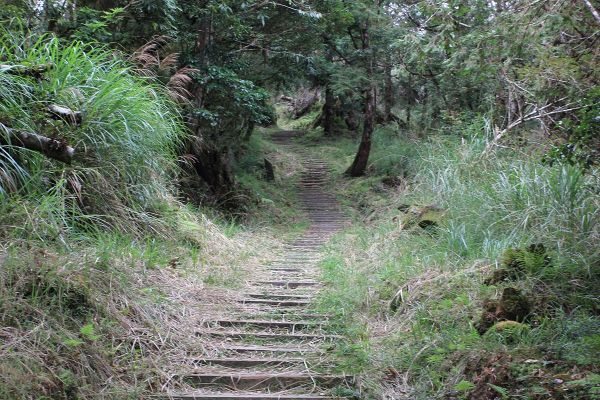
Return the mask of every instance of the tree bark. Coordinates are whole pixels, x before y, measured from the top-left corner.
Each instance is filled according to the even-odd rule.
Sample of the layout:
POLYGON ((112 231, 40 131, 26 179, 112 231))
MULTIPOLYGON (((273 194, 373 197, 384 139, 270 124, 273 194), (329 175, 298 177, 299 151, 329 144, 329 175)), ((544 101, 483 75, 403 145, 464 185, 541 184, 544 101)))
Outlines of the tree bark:
POLYGON ((46 72, 54 66, 52 63, 33 66, 16 65, 0 64, 0 71, 8 73, 13 75, 24 76, 28 76, 33 77, 37 79, 41 79, 44 73, 46 72))
POLYGON ((348 129, 353 132, 357 131, 359 127, 359 121, 355 111, 352 108, 345 113, 344 120, 348 129))
POLYGON ((62 120, 72 125, 80 125, 82 122, 82 113, 79 111, 74 111, 66 107, 61 106, 53 104, 48 106, 48 112, 53 119, 58 120, 62 120))
POLYGON ((223 198, 230 192, 234 185, 234 178, 230 168, 227 152, 216 149, 205 145, 202 149, 194 149, 194 161, 193 165, 196 173, 206 182, 216 197, 223 198))
POLYGON ((45 156, 70 165, 75 154, 75 150, 70 146, 67 145, 64 141, 44 136, 38 134, 14 129, 3 126, 0 130, 0 134, 3 130, 6 134, 8 140, 0 139, 0 143, 5 143, 9 145, 25 148, 31 150, 44 154, 45 156))
POLYGON ((268 181, 274 181, 275 179, 275 173, 273 164, 266 158, 264 158, 265 175, 265 179, 268 181))
POLYGON ((346 172, 346 174, 355 177, 364 175, 367 166, 371 148, 372 136, 374 128, 375 106, 375 96, 373 92, 374 90, 372 86, 365 91, 365 104, 364 123, 362 136, 358 151, 352 164, 346 172))

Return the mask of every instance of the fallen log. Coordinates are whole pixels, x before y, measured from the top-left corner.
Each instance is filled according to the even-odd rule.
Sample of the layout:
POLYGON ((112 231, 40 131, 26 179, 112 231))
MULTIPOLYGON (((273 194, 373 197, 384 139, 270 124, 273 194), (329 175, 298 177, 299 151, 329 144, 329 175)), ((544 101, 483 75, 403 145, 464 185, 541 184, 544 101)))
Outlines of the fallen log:
POLYGON ((79 111, 74 111, 66 107, 61 106, 54 104, 48 105, 48 112, 53 119, 58 120, 62 120, 72 125, 80 125, 82 122, 82 113, 79 111))
POLYGON ((29 76, 40 79, 44 76, 42 75, 54 66, 50 63, 46 64, 32 66, 18 65, 0 64, 0 71, 8 73, 15 75, 24 76, 29 76))
POLYGON ((51 138, 34 133, 10 128, 5 126, 0 126, 0 134, 5 133, 6 138, 0 137, 0 143, 24 148, 44 154, 45 156, 70 165, 75 154, 75 149, 62 140, 51 138))

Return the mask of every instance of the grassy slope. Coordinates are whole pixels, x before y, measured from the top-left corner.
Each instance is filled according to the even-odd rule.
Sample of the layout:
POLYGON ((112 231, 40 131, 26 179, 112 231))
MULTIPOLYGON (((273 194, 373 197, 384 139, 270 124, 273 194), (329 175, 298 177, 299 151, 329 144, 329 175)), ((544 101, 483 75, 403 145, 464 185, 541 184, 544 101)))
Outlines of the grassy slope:
POLYGON ((176 203, 162 222, 171 227, 168 235, 151 234, 133 236, 116 232, 86 233, 66 236, 63 244, 32 238, 5 241, 1 249, 0 300, 1 320, 0 399, 41 398, 99 398, 132 399, 161 388, 169 376, 188 369, 186 358, 197 353, 199 345, 193 333, 205 315, 201 307, 235 289, 256 264, 269 260, 281 245, 281 238, 296 234, 306 223, 288 208, 294 198, 293 181, 296 171, 294 156, 265 142, 263 133, 258 133, 246 149, 240 163, 240 184, 245 188, 247 208, 243 224, 214 215, 209 220, 200 210, 182 207, 176 203), (278 176, 275 183, 265 183, 258 165, 265 155, 274 162, 278 176))
MULTIPOLYGON (((338 178, 338 192, 358 221, 354 228, 339 236, 322 264, 323 274, 331 286, 322 299, 322 308, 337 310, 340 324, 355 340, 353 345, 337 350, 348 371, 363 372, 367 396, 414 399, 449 398, 485 399, 490 398, 592 398, 598 394, 600 347, 598 308, 599 279, 598 220, 597 170, 584 175, 569 166, 542 166, 532 147, 533 155, 507 150, 484 154, 483 127, 476 122, 456 128, 466 139, 455 136, 434 137, 427 141, 412 141, 388 128, 377 131, 369 174, 359 179, 338 178), (508 286, 519 289, 533 305, 526 326, 514 332, 493 333, 494 329, 482 336, 475 330, 486 300, 497 299, 508 286), (502 254, 509 248, 521 248, 534 243, 544 243, 550 263, 523 260, 525 272, 515 279, 487 286, 482 282, 502 266, 502 254), (405 205, 436 206, 445 209, 445 216, 433 234, 410 224, 402 210, 405 205)), ((342 172, 354 155, 356 140, 344 138, 330 142, 320 140, 316 149, 342 172)))
POLYGON ((303 222, 283 204, 293 200, 292 179, 296 172, 292 156, 277 150, 264 141, 262 134, 255 135, 245 150, 238 168, 246 212, 243 226, 209 211, 182 205, 171 182, 178 171, 174 148, 184 133, 176 111, 161 88, 130 73, 129 67, 111 52, 88 49, 80 43, 65 45, 52 38, 26 38, 3 31, 0 35, 0 54, 11 64, 35 65, 51 63, 55 66, 39 81, 1 71, 0 122, 5 125, 64 138, 82 155, 69 167, 33 152, 2 146, 0 157, 0 377, 0 399, 133 398, 161 390, 174 374, 190 368, 185 359, 201 348, 194 333, 205 314, 200 306, 235 289, 255 265, 269 259, 281 244, 281 233, 301 229, 303 222), (84 123, 77 128, 46 118, 43 108, 52 101, 85 111, 84 123), (266 183, 258 166, 266 153, 279 170, 275 183, 266 183))

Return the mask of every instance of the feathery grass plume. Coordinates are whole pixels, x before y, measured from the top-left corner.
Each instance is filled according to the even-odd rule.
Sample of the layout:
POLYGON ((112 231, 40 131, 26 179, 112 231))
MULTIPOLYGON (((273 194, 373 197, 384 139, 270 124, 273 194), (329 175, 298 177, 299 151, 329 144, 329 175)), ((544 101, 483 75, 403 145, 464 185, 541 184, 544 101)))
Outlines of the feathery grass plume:
POLYGON ((131 73, 131 67, 105 48, 89 48, 78 42, 63 44, 55 37, 17 34, 4 29, 0 33, 0 57, 6 65, 29 67, 43 65, 51 65, 40 77, 16 75, 6 69, 0 70, 0 121, 4 126, 35 133, 57 139, 74 147, 76 156, 72 166, 68 166, 34 152, 11 145, 5 133, 0 132, 3 143, 0 154, 0 196, 20 196, 35 203, 37 199, 55 195, 55 202, 62 204, 61 229, 71 228, 87 218, 124 231, 161 230, 161 223, 157 217, 172 194, 171 180, 177 170, 176 152, 184 133, 183 125, 174 105, 162 87, 131 73), (83 123, 77 127, 48 119, 44 109, 52 103, 83 112, 83 123))

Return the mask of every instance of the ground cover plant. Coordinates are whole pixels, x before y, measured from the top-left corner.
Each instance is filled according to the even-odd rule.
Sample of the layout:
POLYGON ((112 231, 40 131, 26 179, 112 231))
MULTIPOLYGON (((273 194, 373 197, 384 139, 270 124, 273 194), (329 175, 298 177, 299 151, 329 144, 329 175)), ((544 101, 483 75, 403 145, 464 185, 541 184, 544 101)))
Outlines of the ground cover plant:
MULTIPOLYGON (((180 203, 173 180, 179 174, 176 151, 185 135, 180 117, 164 89, 151 80, 137 76, 126 62, 106 49, 62 41, 50 36, 3 31, 1 35, 2 85, 0 108, 2 150, 0 188, 0 333, 2 345, 0 398, 137 398, 150 390, 157 390, 184 359, 193 334, 185 333, 183 321, 193 330, 194 313, 184 317, 180 312, 214 285, 236 286, 243 277, 237 263, 253 264, 262 246, 269 247, 268 235, 252 234, 253 248, 246 247, 249 231, 231 231, 229 221, 213 223, 198 208, 180 203), (11 133, 16 130, 52 138, 60 150, 71 146, 74 158, 67 163, 23 146, 11 133), (82 113, 81 123, 52 119, 47 110, 48 104, 57 104, 82 113), (30 69, 45 66, 39 77, 16 73, 18 68, 30 69)), ((218 212, 207 210, 219 222, 218 212)))

